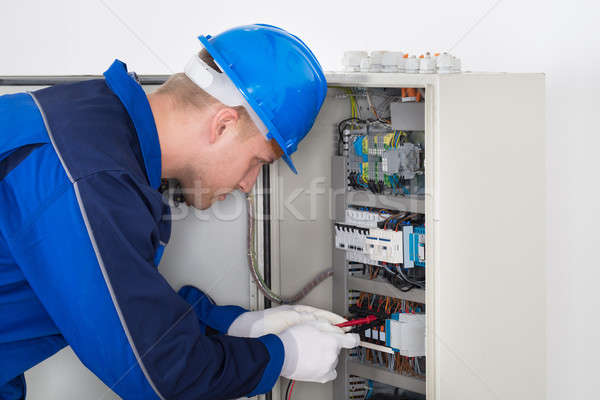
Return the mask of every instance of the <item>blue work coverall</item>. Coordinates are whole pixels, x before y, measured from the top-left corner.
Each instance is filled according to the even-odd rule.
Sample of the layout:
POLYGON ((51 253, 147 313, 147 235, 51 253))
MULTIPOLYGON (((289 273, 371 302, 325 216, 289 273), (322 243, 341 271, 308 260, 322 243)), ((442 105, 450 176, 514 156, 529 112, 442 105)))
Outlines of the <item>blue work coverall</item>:
POLYGON ((70 344, 80 361, 123 399, 221 399, 255 395, 269 391, 277 380, 283 363, 284 353, 281 340, 274 334, 255 339, 226 336, 228 326, 245 310, 236 306, 216 306, 198 290, 186 286, 177 294, 159 273, 157 266, 170 234, 169 209, 158 190, 161 179, 161 153, 154 118, 145 93, 123 63, 116 60, 104 74, 104 78, 54 86, 33 92, 0 96, 0 400, 22 399, 26 394, 23 372, 70 344))

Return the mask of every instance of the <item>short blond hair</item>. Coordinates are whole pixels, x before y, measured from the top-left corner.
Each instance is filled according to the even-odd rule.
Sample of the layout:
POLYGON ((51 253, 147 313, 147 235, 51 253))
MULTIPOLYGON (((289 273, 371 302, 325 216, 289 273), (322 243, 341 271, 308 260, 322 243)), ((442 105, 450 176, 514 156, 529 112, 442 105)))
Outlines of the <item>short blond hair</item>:
MULTIPOLYGON (((177 106, 186 107, 195 107, 199 109, 205 109, 220 104, 220 101, 195 84, 192 80, 183 73, 175 73, 164 83, 157 89, 156 93, 169 96, 177 106)), ((249 127, 255 127, 246 109, 242 106, 231 107, 237 111, 241 121, 249 127)), ((200 58, 217 72, 222 73, 212 57, 204 48, 199 54, 200 58)), ((251 131, 250 129, 243 129, 245 133, 251 131)), ((245 134, 242 136, 250 136, 245 134)))

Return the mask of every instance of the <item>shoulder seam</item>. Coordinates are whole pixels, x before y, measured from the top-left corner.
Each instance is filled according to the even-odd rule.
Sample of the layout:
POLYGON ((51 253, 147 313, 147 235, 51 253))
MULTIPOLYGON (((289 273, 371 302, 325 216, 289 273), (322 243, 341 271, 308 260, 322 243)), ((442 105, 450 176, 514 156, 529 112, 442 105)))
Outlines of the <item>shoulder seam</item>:
POLYGON ((35 103, 42 117, 46 130, 51 142, 54 149, 71 183, 74 183, 74 181, 66 164, 61 154, 58 149, 51 129, 48 123, 46 115, 43 109, 37 99, 35 95, 31 92, 26 92, 31 96, 35 103))

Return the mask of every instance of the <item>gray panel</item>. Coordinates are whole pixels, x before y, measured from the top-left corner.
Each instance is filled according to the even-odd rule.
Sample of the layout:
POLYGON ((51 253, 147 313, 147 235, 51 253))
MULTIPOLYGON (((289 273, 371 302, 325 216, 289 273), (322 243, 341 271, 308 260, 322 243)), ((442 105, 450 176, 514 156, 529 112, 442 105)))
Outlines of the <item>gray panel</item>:
POLYGON ((160 265, 159 270, 173 288, 177 289, 186 284, 191 284, 203 290, 219 304, 233 304, 248 308, 250 296, 250 277, 246 257, 246 202, 237 191, 234 195, 229 195, 225 201, 216 203, 210 210, 200 211, 183 205, 172 210, 175 220, 172 224, 172 235, 160 265))
POLYGON ((386 369, 378 367, 365 365, 355 361, 347 361, 347 370, 348 374, 355 375, 411 391, 416 393, 425 394, 426 390, 426 384, 424 380, 398 374, 391 372, 386 369))
POLYGON ((416 103, 414 102, 400 103, 396 102, 390 104, 391 117, 392 121, 392 126, 394 129, 410 131, 423 131, 425 122, 425 102, 416 103))
POLYGON ((349 191, 347 198, 347 204, 360 205, 383 208, 401 210, 424 214, 425 212, 425 204, 423 196, 412 195, 406 196, 394 196, 374 195, 373 193, 364 191, 349 191))
MULTIPOLYGON (((0 86, 46 86, 65 83, 79 82, 79 81, 103 78, 103 75, 74 75, 72 76, 0 76, 0 86)), ((156 85, 164 83, 168 79, 169 75, 138 75, 141 84, 146 85, 156 85)))
POLYGON ((332 183, 333 201, 332 201, 334 209, 333 215, 335 221, 343 221, 345 217, 345 208, 346 210, 345 195, 346 179, 345 157, 341 156, 334 156, 332 159, 331 170, 332 168, 332 183))
MULTIPOLYGON (((425 304, 425 290, 421 289, 413 289, 407 292, 403 292, 398 289, 388 282, 380 278, 371 280, 369 279, 357 277, 347 277, 347 287, 351 290, 357 290, 406 300, 425 304)), ((334 285, 338 282, 334 281, 334 285)))

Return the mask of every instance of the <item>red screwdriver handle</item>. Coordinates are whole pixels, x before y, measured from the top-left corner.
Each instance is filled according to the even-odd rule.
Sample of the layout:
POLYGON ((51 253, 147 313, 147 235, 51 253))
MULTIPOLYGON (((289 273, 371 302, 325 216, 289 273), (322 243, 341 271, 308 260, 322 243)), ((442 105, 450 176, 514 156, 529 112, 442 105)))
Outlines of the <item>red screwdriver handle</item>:
POLYGON ((361 318, 348 321, 338 324, 335 325, 338 327, 345 327, 361 325, 369 324, 375 321, 378 318, 374 315, 370 315, 364 318, 361 318))

